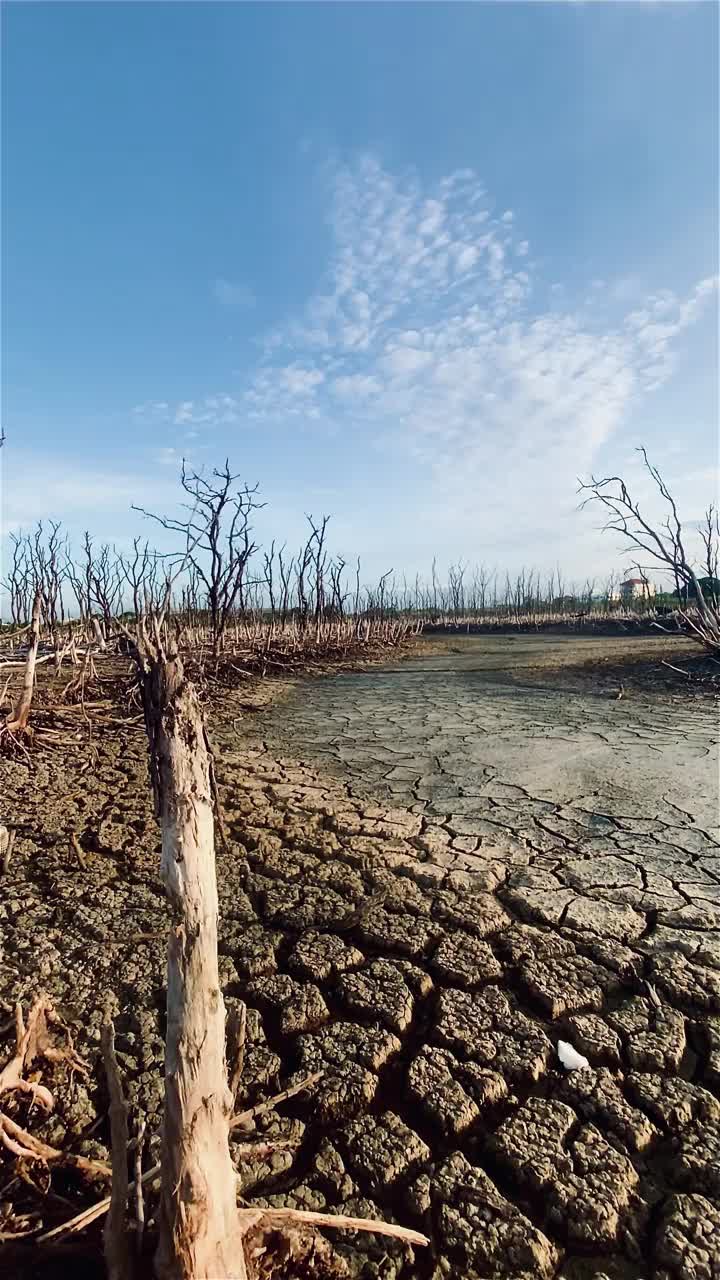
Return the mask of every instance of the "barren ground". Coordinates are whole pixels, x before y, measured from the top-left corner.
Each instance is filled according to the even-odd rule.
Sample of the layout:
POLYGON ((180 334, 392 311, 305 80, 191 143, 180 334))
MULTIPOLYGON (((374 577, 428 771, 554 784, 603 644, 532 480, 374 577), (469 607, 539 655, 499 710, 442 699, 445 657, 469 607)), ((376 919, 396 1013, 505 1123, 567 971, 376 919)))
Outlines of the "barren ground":
MULTIPOLYGON (((295 1140, 297 1148, 241 1168, 246 1197, 387 1218, 427 1230, 433 1250, 415 1254, 380 1238, 337 1240, 349 1276, 393 1279, 557 1276, 709 1280, 720 1275, 720 845, 716 701, 634 690, 619 700, 597 664, 617 668, 647 652, 676 658, 678 642, 523 637, 439 640, 386 667, 298 682, 267 709, 242 717, 230 701, 211 718, 230 848, 218 853, 223 991, 251 1008, 247 1098, 252 1102, 318 1069, 325 1073, 312 1098, 300 1097, 262 1118, 262 1132, 295 1140), (566 1073, 557 1056, 559 1038, 587 1057, 589 1067, 566 1073)), ((92 1067, 89 1083, 58 1081, 56 1114, 27 1124, 53 1144, 106 1158, 105 1100, 96 1056, 105 995, 111 993, 117 1013, 118 1048, 130 1098, 156 1131, 162 1094, 163 974, 168 913, 157 877, 158 841, 145 779, 145 744, 141 731, 120 727, 39 756, 33 776, 22 762, 3 763, 6 821, 21 828, 0 904, 4 949, 0 985, 6 1003, 47 989, 66 1014, 92 1067)), ((45 1203, 49 1222, 69 1216, 88 1191, 63 1183, 45 1203)), ((0 1200, 14 1169, 6 1160, 0 1200)))

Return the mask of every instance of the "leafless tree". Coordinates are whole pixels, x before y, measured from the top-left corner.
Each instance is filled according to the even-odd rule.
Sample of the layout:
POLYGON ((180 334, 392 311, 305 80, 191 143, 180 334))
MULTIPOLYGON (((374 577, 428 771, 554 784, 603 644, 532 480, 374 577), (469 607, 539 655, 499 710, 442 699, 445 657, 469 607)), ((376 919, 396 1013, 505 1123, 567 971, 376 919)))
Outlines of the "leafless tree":
POLYGON ((14 624, 20 625, 26 622, 29 616, 33 597, 33 585, 32 564, 28 535, 20 533, 9 533, 9 539, 12 550, 12 558, 8 575, 2 585, 9 594, 11 618, 14 624))
POLYGON ((344 588, 344 574, 347 562, 339 555, 329 566, 329 574, 331 586, 331 610, 334 618, 342 618, 345 613, 345 603, 348 593, 344 588))
POLYGON ((325 573, 327 565, 327 556, 325 548, 326 533, 329 520, 329 516, 323 516, 317 525, 311 515, 306 516, 311 528, 311 534, 307 544, 310 549, 310 561, 313 567, 315 580, 314 585, 314 615, 316 623, 321 621, 324 613, 325 601, 325 573))
POLYGON ((222 649, 227 626, 236 604, 243 608, 247 568, 257 545, 252 541, 250 520, 252 512, 264 505, 256 501, 258 486, 238 485, 239 476, 232 473, 227 458, 222 468, 214 468, 210 475, 188 471, 183 460, 181 486, 192 502, 183 504, 189 513, 186 518, 164 517, 138 507, 134 508, 166 529, 182 534, 185 544, 181 553, 192 565, 205 590, 212 640, 213 657, 217 660, 222 649))
POLYGON ((28 539, 29 553, 33 579, 40 587, 42 599, 42 610, 44 622, 50 631, 56 647, 58 643, 58 629, 65 621, 65 610, 63 598, 63 583, 66 577, 65 564, 67 549, 67 540, 62 535, 60 522, 49 521, 49 532, 45 533, 42 522, 38 522, 32 539, 28 539))
POLYGON ((126 556, 116 551, 118 578, 126 583, 129 590, 135 616, 138 620, 142 613, 151 611, 159 605, 162 588, 158 589, 158 571, 159 557, 151 550, 148 542, 136 537, 133 541, 133 553, 126 556))
MULTIPOLYGON (((595 502, 604 507, 609 516, 604 528, 621 534, 635 551, 640 550, 656 564, 670 571, 673 575, 679 596, 684 590, 689 605, 681 612, 686 625, 712 654, 720 653, 720 613, 716 605, 706 600, 693 563, 686 550, 683 528, 675 501, 659 471, 649 460, 645 448, 637 450, 665 505, 666 513, 658 528, 648 522, 621 476, 612 476, 581 482, 579 492, 587 494, 580 506, 595 502)), ((713 523, 712 514, 707 526, 706 560, 716 564, 718 541, 717 517, 713 523)))
POLYGON ((280 601, 280 618, 281 626, 285 627, 291 605, 291 580, 294 567, 294 559, 287 564, 283 558, 284 546, 278 550, 278 568, 281 594, 280 601))
MULTIPOLYGON (((110 546, 106 544, 101 545, 99 552, 94 553, 90 535, 86 531, 84 544, 85 558, 85 578, 91 618, 93 614, 93 606, 101 613, 107 632, 111 630, 114 620, 119 612, 123 589, 122 578, 116 557, 110 546)), ((104 644, 105 638, 99 635, 97 626, 98 639, 104 644)))
POLYGON ((720 556, 720 519, 717 507, 711 503, 704 515, 704 522, 700 527, 700 536, 704 547, 705 561, 704 566, 707 576, 704 592, 709 598, 712 605, 716 608, 720 605, 720 590, 718 577, 720 556))

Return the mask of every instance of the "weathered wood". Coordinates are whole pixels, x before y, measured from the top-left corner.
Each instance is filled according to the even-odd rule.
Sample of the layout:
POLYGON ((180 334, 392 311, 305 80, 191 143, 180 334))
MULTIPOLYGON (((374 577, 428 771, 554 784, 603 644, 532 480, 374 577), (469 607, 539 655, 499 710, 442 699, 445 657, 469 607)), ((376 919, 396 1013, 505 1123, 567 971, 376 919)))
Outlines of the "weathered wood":
POLYGON ((185 680, 180 658, 157 653, 143 660, 143 695, 153 789, 162 831, 161 876, 174 914, 168 950, 167 1020, 160 1218, 156 1271, 161 1280, 246 1280, 247 1273, 236 1201, 236 1176, 229 1152, 229 1130, 233 1099, 228 1083, 225 1058, 225 1013, 218 975, 217 930, 218 909, 214 849, 214 828, 209 756, 201 709, 193 686, 185 680))
POLYGON ((39 642, 41 602, 42 598, 41 589, 38 585, 35 592, 30 629, 30 643, 26 660, 22 688, 17 702, 11 716, 6 722, 6 729, 12 733, 26 730, 30 712, 35 681, 35 672, 39 642))

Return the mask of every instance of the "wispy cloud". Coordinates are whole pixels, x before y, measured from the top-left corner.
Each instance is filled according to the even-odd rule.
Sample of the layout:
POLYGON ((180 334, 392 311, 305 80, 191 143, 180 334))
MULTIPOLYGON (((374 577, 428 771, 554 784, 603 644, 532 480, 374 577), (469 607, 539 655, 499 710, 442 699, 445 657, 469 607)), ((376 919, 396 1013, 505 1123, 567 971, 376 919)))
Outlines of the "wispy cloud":
POLYGON ((327 267, 320 289, 264 339, 264 355, 233 396, 223 393, 178 402, 158 401, 137 408, 182 429, 236 424, 320 427, 362 436, 363 445, 429 469, 428 488, 435 504, 486 537, 512 520, 517 528, 532 528, 540 499, 558 520, 574 510, 576 475, 587 472, 599 452, 673 374, 683 335, 695 323, 717 287, 716 278, 702 279, 686 297, 660 287, 648 288, 638 276, 588 280, 586 289, 574 290, 557 273, 546 275, 522 227, 522 213, 496 204, 472 169, 459 170, 426 187, 414 174, 392 174, 369 154, 331 171, 327 220, 330 239, 327 267))
POLYGON ((250 308, 255 305, 256 299, 249 287, 241 282, 233 281, 223 278, 218 278, 213 282, 212 291, 217 302, 224 306, 242 308, 250 308))
MULTIPOLYGON (((181 427, 234 425, 238 422, 243 408, 237 398, 223 391, 196 399, 190 399, 178 401, 147 401, 134 406, 133 413, 140 421, 181 427)), ((187 432, 187 438, 196 433, 187 432)))
POLYGON ((59 519, 68 528, 90 527, 94 535, 113 539, 119 517, 128 514, 132 503, 151 507, 157 503, 175 502, 174 480, 165 479, 147 466, 136 471, 105 467, 87 467, 69 462, 61 457, 13 450, 8 452, 8 473, 3 505, 2 534, 29 528, 38 520, 59 519))
POLYGON ((462 489, 498 509, 512 492, 516 508, 542 485, 547 496, 574 493, 574 479, 644 398, 665 384, 675 368, 679 342, 718 285, 715 278, 703 279, 686 298, 665 290, 643 291, 639 280, 591 281, 584 301, 571 304, 566 290, 543 278, 514 210, 497 209, 474 171, 461 169, 427 189, 415 177, 390 174, 370 155, 334 172, 329 217, 332 247, 325 283, 298 314, 269 336, 265 359, 244 395, 249 415, 281 422, 291 416, 372 430, 374 443, 394 447, 433 467, 435 482, 462 489))

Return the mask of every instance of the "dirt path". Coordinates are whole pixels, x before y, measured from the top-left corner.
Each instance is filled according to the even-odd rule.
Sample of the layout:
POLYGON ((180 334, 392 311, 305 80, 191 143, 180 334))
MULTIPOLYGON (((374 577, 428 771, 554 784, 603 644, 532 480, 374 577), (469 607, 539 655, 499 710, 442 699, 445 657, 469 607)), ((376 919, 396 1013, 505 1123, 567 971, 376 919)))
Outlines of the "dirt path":
MULTIPOLYGON (((350 1276, 387 1280, 531 1277, 710 1280, 720 1273, 720 874, 720 852, 707 805, 714 792, 711 720, 663 705, 635 705, 490 683, 474 673, 403 668, 303 683, 281 704, 241 727, 272 744, 240 742, 231 718, 214 723, 230 849, 219 854, 224 994, 251 1006, 247 1096, 252 1101, 316 1070, 325 1072, 318 1091, 264 1117, 263 1131, 296 1142, 296 1148, 241 1168, 245 1195, 362 1215, 382 1214, 429 1231, 433 1251, 414 1256, 385 1240, 344 1240, 337 1255, 350 1276), (586 1069, 566 1072, 557 1054, 562 1039, 589 1060, 586 1069)), ((144 744, 138 734, 102 742, 90 772, 76 755, 43 760, 33 781, 19 765, 4 770, 10 814, 24 823, 0 908, 5 950, 0 979, 6 1001, 45 986, 65 1009, 94 1068, 90 1084, 76 1083, 38 1133, 88 1154, 104 1155, 107 1131, 93 1127, 104 1106, 96 1055, 105 990, 113 993, 118 1011, 118 1047, 131 1099, 156 1132, 162 1088, 162 1012, 166 908, 157 878, 157 837, 144 786, 144 744), (80 836, 84 867, 69 846, 71 830, 80 836)))

